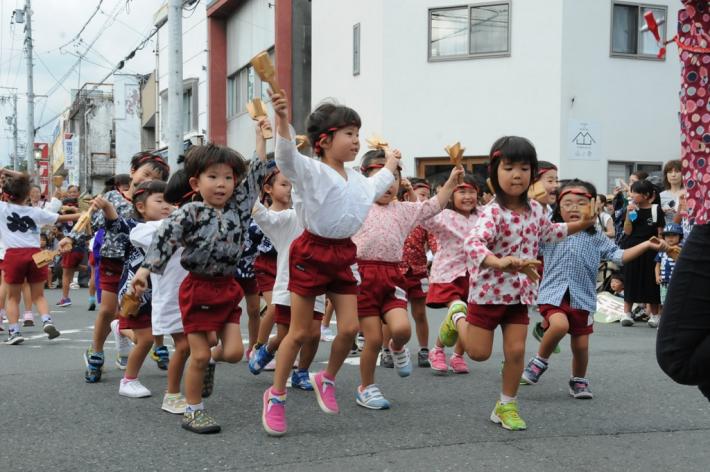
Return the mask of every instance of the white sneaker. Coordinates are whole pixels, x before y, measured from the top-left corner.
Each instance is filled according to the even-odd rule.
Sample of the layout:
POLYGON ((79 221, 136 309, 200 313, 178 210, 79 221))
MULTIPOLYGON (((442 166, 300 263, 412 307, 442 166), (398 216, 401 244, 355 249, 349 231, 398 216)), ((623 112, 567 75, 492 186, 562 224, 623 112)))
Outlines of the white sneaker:
POLYGON ((648 321, 648 326, 652 328, 656 328, 659 326, 660 320, 660 315, 651 315, 648 321))
POLYGON ((262 369, 265 371, 275 371, 276 365, 276 359, 275 357, 262 369))
POLYGON ((120 333, 119 324, 119 320, 115 319, 110 324, 116 348, 118 352, 118 356, 122 358, 127 358, 129 354, 132 347, 132 343, 130 339, 120 333))
POLYGON ((167 412, 174 414, 184 414, 187 404, 184 396, 180 393, 172 394, 165 392, 162 404, 161 409, 167 412))
POLYGON ((392 347, 392 343, 391 340, 389 346, 392 356, 394 365, 398 375, 401 377, 408 377, 412 372, 412 365, 410 357, 410 353, 407 347, 405 345, 404 349, 398 352, 394 351, 392 347))
POLYGON ((620 321, 622 327, 629 327, 634 325, 634 321, 633 318, 630 313, 625 313, 622 317, 620 321))
POLYGON ((329 327, 325 327, 321 326, 321 336, 320 341, 323 342, 331 342, 333 341, 335 337, 332 332, 332 331, 329 327))
POLYGON ((79 283, 73 282, 70 285, 70 289, 74 290, 78 290, 80 287, 79 283))
POLYGON ((142 385, 138 379, 128 381, 124 380, 120 380, 119 395, 128 397, 133 398, 140 398, 147 397, 151 396, 151 392, 146 387, 142 385))

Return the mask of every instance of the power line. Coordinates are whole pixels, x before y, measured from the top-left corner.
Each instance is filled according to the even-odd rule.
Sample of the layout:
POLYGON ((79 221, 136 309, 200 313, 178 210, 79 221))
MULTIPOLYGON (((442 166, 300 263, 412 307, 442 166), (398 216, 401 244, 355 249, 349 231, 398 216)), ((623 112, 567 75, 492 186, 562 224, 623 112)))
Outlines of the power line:
POLYGON ((78 33, 71 39, 59 47, 58 49, 61 50, 68 45, 79 39, 81 35, 91 21, 96 15, 99 11, 104 0, 99 0, 98 4, 97 4, 96 8, 88 19, 83 25, 78 33))

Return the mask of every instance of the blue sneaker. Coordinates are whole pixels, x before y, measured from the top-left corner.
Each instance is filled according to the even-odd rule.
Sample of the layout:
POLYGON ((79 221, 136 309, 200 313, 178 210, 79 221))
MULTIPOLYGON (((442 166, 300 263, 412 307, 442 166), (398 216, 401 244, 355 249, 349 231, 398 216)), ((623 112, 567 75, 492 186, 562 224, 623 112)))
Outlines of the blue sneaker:
POLYGON ((163 370, 167 370, 169 365, 169 352, 167 346, 160 346, 151 350, 150 356, 156 363, 159 369, 163 370))
POLYGON ((397 352, 393 350, 391 339, 389 346, 392 357, 393 363, 398 375, 401 377, 407 377, 411 375, 412 371, 412 365, 408 348, 405 346, 401 351, 397 352))
POLYGON ((310 381, 309 374, 308 370, 294 370, 291 377, 291 383, 292 387, 307 391, 312 391, 313 387, 310 381))
POLYGON ((533 385, 537 384, 539 380, 542 375, 548 368, 548 364, 542 360, 535 356, 529 362, 524 371, 522 375, 521 381, 529 385, 533 385))
POLYGON ((262 345, 259 349, 252 353, 251 357, 249 360, 248 366, 251 373, 255 375, 258 375, 270 361, 274 358, 274 354, 268 351, 266 345, 262 345))
POLYGON ((86 366, 85 379, 87 383, 96 383, 101 380, 102 370, 104 363, 104 356, 103 352, 93 352, 93 350, 90 346, 84 353, 84 359, 86 366))
POLYGON ((389 409, 390 405, 389 400, 385 399, 379 388, 374 384, 373 384, 361 390, 359 386, 356 391, 356 403, 361 406, 369 409, 380 410, 389 409))

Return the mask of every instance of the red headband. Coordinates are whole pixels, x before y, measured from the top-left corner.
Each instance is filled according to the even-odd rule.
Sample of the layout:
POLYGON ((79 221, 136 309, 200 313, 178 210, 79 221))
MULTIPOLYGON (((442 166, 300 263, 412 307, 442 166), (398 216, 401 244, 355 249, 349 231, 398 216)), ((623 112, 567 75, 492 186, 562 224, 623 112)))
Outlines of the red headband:
POLYGON ((574 188, 569 188, 560 193, 558 197, 558 202, 561 201, 562 197, 569 194, 581 196, 583 196, 589 199, 592 199, 592 195, 590 193, 574 188))
POLYGON ((139 167, 147 161, 155 162, 156 163, 160 165, 165 167, 169 172, 169 165, 164 161, 162 157, 158 156, 159 155, 148 154, 139 159, 137 165, 136 169, 137 168, 139 167))
POLYGON ((191 190, 182 196, 180 200, 181 204, 181 205, 188 201, 188 200, 192 200, 192 198, 198 193, 194 190, 191 190))
POLYGON ((336 131, 340 128, 336 127, 330 127, 332 128, 328 128, 326 132, 321 132, 317 141, 314 145, 314 150, 315 154, 320 156, 321 154, 322 149, 321 145, 321 141, 325 138, 331 133, 336 131))
POLYGON ((280 170, 277 168, 275 168, 272 172, 267 175, 262 184, 262 186, 268 184, 276 175, 280 173, 280 170))
POLYGON ((412 186, 413 190, 415 190, 419 188, 426 188, 431 191, 431 187, 428 183, 424 182, 420 182, 412 186))
POLYGON ((544 169, 539 169, 538 172, 538 178, 539 178, 546 173, 550 171, 555 170, 556 172, 557 168, 555 167, 552 167, 544 169))
POLYGON ((471 189, 477 191, 479 190, 474 186, 468 183, 463 183, 456 186, 455 191, 457 191, 461 189, 471 189))
POLYGON ((133 196, 134 198, 139 196, 147 191, 145 188, 141 188, 134 191, 133 196))

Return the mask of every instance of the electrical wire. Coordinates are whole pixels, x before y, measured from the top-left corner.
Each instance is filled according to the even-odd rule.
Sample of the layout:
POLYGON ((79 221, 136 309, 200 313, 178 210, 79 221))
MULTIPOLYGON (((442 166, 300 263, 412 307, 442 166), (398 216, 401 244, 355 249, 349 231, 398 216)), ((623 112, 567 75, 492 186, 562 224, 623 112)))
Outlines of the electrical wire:
POLYGON ((95 9, 91 15, 88 19, 83 25, 77 34, 71 39, 62 45, 58 48, 60 51, 65 47, 77 40, 80 39, 81 34, 82 34, 88 25, 97 14, 99 11, 104 0, 99 0, 99 1, 95 9))

